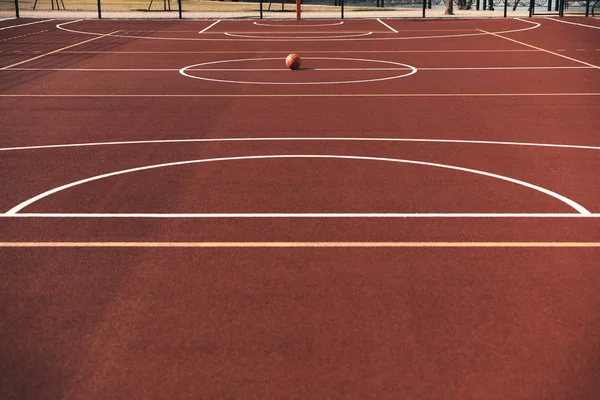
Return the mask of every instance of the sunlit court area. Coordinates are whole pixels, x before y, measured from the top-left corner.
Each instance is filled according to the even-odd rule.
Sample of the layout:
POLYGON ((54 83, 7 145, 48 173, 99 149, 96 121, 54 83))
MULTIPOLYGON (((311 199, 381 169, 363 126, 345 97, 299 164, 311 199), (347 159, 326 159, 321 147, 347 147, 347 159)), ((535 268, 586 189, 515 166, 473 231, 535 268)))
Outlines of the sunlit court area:
POLYGON ((600 21, 595 0, 473 1, 345 0, 265 1, 113 0, 0 0, 0 399, 599 399, 600 391, 600 21))

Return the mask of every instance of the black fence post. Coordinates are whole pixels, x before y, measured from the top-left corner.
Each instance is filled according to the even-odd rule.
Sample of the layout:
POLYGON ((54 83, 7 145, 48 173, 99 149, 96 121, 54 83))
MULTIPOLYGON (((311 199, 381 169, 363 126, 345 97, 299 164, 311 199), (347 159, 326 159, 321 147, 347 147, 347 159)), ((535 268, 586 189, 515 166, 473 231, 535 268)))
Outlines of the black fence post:
POLYGON ((97 0, 98 15, 98 19, 101 19, 102 18, 101 13, 101 0, 97 0))
POLYGON ((534 0, 530 0, 529 9, 529 17, 532 17, 534 12, 535 2, 534 0))
POLYGON ((422 17, 425 18, 426 16, 427 0, 423 0, 422 9, 422 17))
POLYGON ((178 9, 179 19, 182 19, 182 0, 178 0, 178 9))
POLYGON ((508 0, 505 0, 504 3, 504 18, 508 17, 507 16, 508 0))
POLYGON ((341 19, 344 19, 344 5, 345 1, 343 0, 341 0, 341 19))
POLYGON ((16 18, 20 18, 19 13, 19 5, 18 0, 14 0, 15 6, 15 14, 16 18))
POLYGON ((263 19, 263 2, 264 1, 260 0, 259 14, 259 18, 262 19, 263 19))
POLYGON ((590 4, 591 0, 587 0, 586 3, 586 9, 585 16, 587 17, 589 16, 589 12, 590 4))
POLYGON ((564 6, 565 0, 558 0, 559 6, 559 16, 562 17, 564 16, 564 6))

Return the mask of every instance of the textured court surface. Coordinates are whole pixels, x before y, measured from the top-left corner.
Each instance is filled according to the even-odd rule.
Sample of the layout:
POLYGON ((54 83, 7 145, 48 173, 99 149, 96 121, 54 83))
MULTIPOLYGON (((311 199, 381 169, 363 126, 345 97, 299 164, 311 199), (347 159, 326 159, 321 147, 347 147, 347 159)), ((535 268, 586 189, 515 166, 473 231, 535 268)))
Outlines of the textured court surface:
POLYGON ((158 398, 597 399, 600 395, 600 139, 600 21, 592 18, 493 20, 212 21, 0 20, 0 392, 3 398, 52 399, 158 398), (303 58, 301 70, 286 70, 283 59, 293 51, 303 58))

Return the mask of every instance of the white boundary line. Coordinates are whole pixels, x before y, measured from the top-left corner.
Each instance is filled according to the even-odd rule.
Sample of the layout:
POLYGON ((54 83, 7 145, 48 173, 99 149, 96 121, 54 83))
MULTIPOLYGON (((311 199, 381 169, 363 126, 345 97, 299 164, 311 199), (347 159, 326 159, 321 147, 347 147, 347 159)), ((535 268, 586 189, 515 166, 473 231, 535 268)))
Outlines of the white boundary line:
POLYGON ((9 29, 26 26, 36 24, 53 21, 55 19, 48 19, 46 20, 38 21, 22 24, 18 25, 14 25, 0 28, 0 30, 4 30, 9 29))
POLYGON ((590 150, 600 150, 600 146, 575 145, 563 144, 520 142, 487 141, 473 140, 445 139, 411 138, 372 138, 358 137, 354 138, 334 137, 300 137, 296 138, 292 137, 262 137, 257 138, 213 138, 191 139, 167 139, 128 141, 98 142, 27 146, 0 148, 0 151, 8 151, 78 147, 104 146, 125 145, 154 144, 181 143, 201 143, 224 142, 271 142, 304 141, 313 141, 317 142, 328 141, 336 142, 340 141, 357 142, 396 142, 403 143, 407 142, 422 143, 447 143, 460 144, 493 145, 558 148, 590 150))
MULTIPOLYGON (((402 71, 411 71, 406 73, 398 75, 394 75, 380 78, 351 80, 345 81, 324 81, 284 82, 278 81, 274 82, 264 81, 244 81, 230 80, 211 78, 189 74, 187 71, 202 71, 202 68, 194 68, 200 66, 237 62, 256 61, 264 61, 283 60, 280 58, 257 58, 239 59, 221 60, 191 65, 180 69, 179 73, 184 76, 195 79, 217 82, 242 84, 261 85, 328 85, 337 84, 360 83, 382 81, 403 78, 415 74, 418 69, 410 65, 390 61, 352 58, 311 57, 306 57, 305 60, 324 60, 347 61, 356 61, 395 65, 403 68, 402 71)), ((289 74, 290 70, 284 70, 289 74)), ((294 73, 298 75, 300 71, 294 73)))
POLYGON ((584 27, 596 29, 600 29, 600 26, 587 25, 585 24, 577 23, 555 19, 550 17, 546 17, 545 19, 551 20, 557 22, 584 27))
POLYGON ((0 247, 9 248, 595 248, 600 247, 600 242, 97 242, 43 242, 0 242, 0 247))
POLYGON ((397 33, 399 32, 384 22, 379 18, 377 18, 377 22, 378 21, 386 27, 390 29, 392 32, 397 33))
POLYGON ((170 94, 148 94, 100 93, 90 94, 80 93, 44 94, 38 93, 22 94, 12 93, 14 94, 0 93, 0 98, 72 98, 91 99, 114 98, 227 98, 243 98, 247 99, 258 98, 456 98, 472 97, 477 98, 486 98, 499 97, 501 98, 526 97, 595 97, 600 96, 600 92, 567 92, 559 93, 555 92, 543 93, 510 92, 504 93, 397 93, 322 93, 274 93, 260 94, 240 93, 220 94, 216 93, 170 94))
POLYGON ((539 50, 552 55, 557 56, 562 58, 598 69, 600 69, 600 66, 594 65, 581 60, 570 57, 539 47, 517 40, 491 32, 485 31, 486 30, 477 29, 480 31, 493 36, 496 37, 534 49, 539 50))
POLYGON ((431 218, 600 218, 600 214, 556 213, 19 213, 15 214, 0 214, 0 218, 153 218, 157 219, 164 218, 192 219, 229 218, 271 218, 275 219, 288 218, 332 218, 336 219, 349 218, 431 218))
MULTIPOLYGON (((503 70, 516 71, 545 70, 597 69, 595 67, 587 66, 548 66, 530 67, 525 66, 521 67, 441 67, 417 68, 418 72, 425 71, 450 71, 503 70)), ((178 72, 181 68, 159 68, 157 69, 147 68, 47 68, 12 68, 3 71, 43 71, 66 72, 165 72, 178 72)), ((186 71, 230 72, 290 72, 285 68, 187 68, 186 71)), ((311 68, 310 71, 396 71, 411 70, 407 67, 393 68, 385 68, 311 68)))
POLYGON ((228 157, 191 160, 158 164, 150 165, 134 168, 98 175, 63 185, 37 195, 16 205, 5 213, 6 216, 16 215, 21 210, 39 200, 66 189, 71 188, 86 183, 114 176, 153 169, 194 164, 225 161, 252 160, 277 159, 333 159, 356 160, 379 161, 417 165, 441 168, 476 174, 501 180, 522 186, 543 193, 560 201, 584 215, 591 215, 592 213, 582 206, 574 201, 550 190, 541 187, 527 182, 496 174, 484 171, 444 164, 402 159, 376 157, 337 155, 325 155, 303 154, 291 155, 269 155, 228 157))
MULTIPOLYGON (((305 39, 295 39, 291 38, 281 39, 260 39, 256 38, 252 39, 236 38, 180 38, 156 37, 129 35, 111 35, 117 37, 156 40, 191 41, 281 41, 310 41, 314 42, 319 41, 364 41, 397 40, 428 39, 461 37, 480 36, 488 35, 487 33, 479 32, 481 33, 473 32, 475 33, 446 35, 419 36, 407 37, 383 37, 359 38, 317 39, 313 38, 305 39)), ((521 32, 539 28, 542 24, 516 18, 514 19, 532 25, 525 28, 514 29, 496 32, 498 34, 521 32)), ((57 24, 55 28, 73 33, 98 36, 103 34, 92 32, 88 32, 65 28, 64 25, 70 24, 77 21, 72 22, 57 24)))
POLYGON ((111 35, 119 31, 118 30, 113 32, 99 36, 80 42, 64 47, 45 53, 35 57, 18 62, 4 67, 0 68, 0 71, 9 69, 10 68, 39 59, 43 57, 51 55, 67 49, 71 48, 103 38, 111 35))
POLYGON ((207 31, 221 21, 222 20, 218 20, 216 21, 204 29, 198 32, 199 33, 201 34, 207 31))

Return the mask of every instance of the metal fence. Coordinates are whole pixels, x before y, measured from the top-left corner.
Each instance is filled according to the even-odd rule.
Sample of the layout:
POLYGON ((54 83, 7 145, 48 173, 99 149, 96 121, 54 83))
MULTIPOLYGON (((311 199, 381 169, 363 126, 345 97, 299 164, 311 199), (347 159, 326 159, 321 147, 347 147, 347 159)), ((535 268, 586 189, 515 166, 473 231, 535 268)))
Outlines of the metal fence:
MULTIPOLYGON (((296 0, 277 0, 273 1, 259 0, 242 1, 234 0, 0 0, 0 17, 34 17, 77 18, 165 18, 169 19, 200 18, 266 18, 277 19, 296 18, 296 0)), ((301 10, 303 19, 312 18, 379 17, 434 17, 445 16, 446 0, 302 0, 301 10)), ((519 16, 549 15, 567 15, 572 14, 589 16, 594 14, 600 0, 453 0, 453 12, 459 16, 465 10, 486 12, 480 16, 494 16, 505 17, 512 16, 517 12, 519 16)), ((480 15, 471 13, 471 17, 480 15)))

